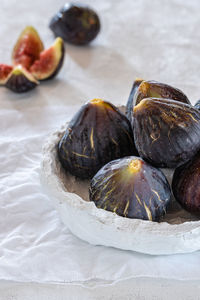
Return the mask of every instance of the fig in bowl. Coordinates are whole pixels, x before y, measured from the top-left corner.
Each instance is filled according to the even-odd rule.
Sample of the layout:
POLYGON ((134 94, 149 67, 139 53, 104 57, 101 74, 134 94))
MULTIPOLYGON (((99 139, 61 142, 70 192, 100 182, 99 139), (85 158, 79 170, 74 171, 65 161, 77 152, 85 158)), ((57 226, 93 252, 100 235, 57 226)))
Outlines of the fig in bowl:
POLYGON ((200 112, 190 105, 169 99, 147 98, 142 100, 139 104, 134 107, 134 120, 133 122, 135 143, 140 156, 157 167, 170 168, 175 168, 189 160, 195 155, 200 148, 200 112))
POLYGON ((139 87, 143 80, 144 79, 136 78, 134 82, 133 83, 131 91, 126 105, 126 115, 130 122, 132 123, 133 112, 133 108, 135 104, 134 104, 133 100, 136 93, 139 87))
POLYGON ((107 164, 97 172, 91 181, 90 188, 90 200, 94 202, 97 207, 113 212, 121 216, 130 218, 147 220, 152 221, 159 221, 165 213, 170 200, 171 192, 169 184, 165 176, 162 171, 153 167, 140 158, 131 156, 112 161, 107 164))
POLYGON ((170 99, 181 102, 185 103, 190 104, 190 102, 186 95, 180 90, 176 88, 166 84, 151 80, 147 81, 143 80, 135 93, 133 99, 133 106, 139 104, 142 99, 151 97, 156 98, 170 99))
POLYGON ((108 102, 100 99, 94 99, 84 105, 83 105, 71 121, 68 126, 65 133, 59 143, 58 152, 62 166, 74 176, 85 179, 93 177, 100 168, 108 162, 115 159, 126 156, 135 155, 137 154, 134 143, 133 132, 129 121, 124 114, 121 113, 115 106, 108 102))
POLYGON ((195 157, 193 157, 190 161, 176 169, 174 173, 172 184, 172 187, 173 193, 176 199, 181 205, 183 208, 192 213, 197 214, 200 216, 200 152, 198 152, 195 157))

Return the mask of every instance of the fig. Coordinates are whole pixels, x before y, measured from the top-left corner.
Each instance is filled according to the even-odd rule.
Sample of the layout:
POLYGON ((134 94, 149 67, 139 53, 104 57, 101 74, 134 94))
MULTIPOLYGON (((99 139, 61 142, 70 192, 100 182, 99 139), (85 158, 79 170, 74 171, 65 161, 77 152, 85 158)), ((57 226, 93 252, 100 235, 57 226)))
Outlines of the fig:
POLYGON ((0 85, 4 85, 5 84, 7 80, 9 75, 13 69, 13 67, 5 64, 0 64, 0 85))
POLYGON ((133 85, 127 102, 126 107, 126 115, 130 122, 132 122, 132 120, 133 112, 132 114, 133 108, 133 99, 135 94, 138 89, 139 85, 142 83, 143 79, 137 78, 133 83, 133 85))
POLYGON ((12 59, 14 66, 21 64, 24 68, 29 69, 36 59, 38 59, 40 55, 40 52, 43 51, 44 47, 42 42, 36 30, 31 26, 27 26, 22 32, 19 37, 13 49, 12 55, 12 59))
POLYGON ((38 80, 45 80, 50 79, 56 76, 62 66, 64 58, 65 51, 64 50, 64 44, 62 38, 58 37, 55 41, 53 45, 49 48, 40 53, 40 56, 38 60, 36 60, 30 68, 30 71, 34 77, 38 80))
POLYGON ((16 67, 15 67, 11 73, 10 74, 5 84, 5 86, 14 92, 19 93, 27 92, 28 91, 36 87, 38 83, 38 81, 24 68, 20 65, 16 67))
POLYGON ((123 217, 153 221, 159 221, 160 219, 166 212, 167 207, 170 201, 171 192, 169 184, 165 176, 162 171, 152 166, 139 157, 131 156, 119 159, 110 162, 101 168, 93 178, 92 178, 89 189, 90 201, 93 201, 97 207, 113 212, 123 217))
POLYGON ((184 209, 192 213, 200 215, 200 152, 198 152, 190 161, 183 165, 177 168, 174 173, 172 183, 172 188, 175 199, 179 202, 184 209))
POLYGON ((68 127, 64 135, 61 139, 58 146, 58 153, 62 166, 73 175, 83 179, 92 178, 100 168, 108 162, 117 158, 136 154, 136 150, 134 146, 133 134, 129 120, 115 106, 108 102, 100 99, 94 99, 84 105, 83 105, 70 122, 68 127))
POLYGON ((188 104, 183 103, 169 99, 147 98, 142 100, 139 104, 134 107, 134 123, 133 121, 135 143, 140 156, 155 166, 160 167, 175 168, 192 158, 200 148, 200 112, 188 104))
POLYGON ((138 104, 139 104, 142 99, 147 98, 153 97, 154 98, 159 98, 170 99, 188 104, 190 104, 190 102, 186 95, 180 90, 176 88, 166 84, 154 81, 143 81, 139 86, 134 96, 133 101, 133 107, 138 104))
POLYGON ((199 110, 200 110, 200 100, 199 100, 195 103, 194 107, 199 110))
POLYGON ((58 36, 62 37, 65 41, 75 45, 84 45, 89 43, 96 37, 100 30, 100 21, 98 16, 95 11, 88 7, 83 5, 79 5, 71 3, 66 3, 64 7, 62 7, 58 13, 51 19, 49 26, 52 31, 56 37, 58 36))

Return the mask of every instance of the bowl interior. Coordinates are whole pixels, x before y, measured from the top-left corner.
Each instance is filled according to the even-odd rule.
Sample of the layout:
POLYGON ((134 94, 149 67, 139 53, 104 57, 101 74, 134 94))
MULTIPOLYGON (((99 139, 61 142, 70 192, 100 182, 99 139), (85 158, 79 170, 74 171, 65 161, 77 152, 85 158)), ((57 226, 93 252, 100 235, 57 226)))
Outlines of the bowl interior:
MULTIPOLYGON (((56 158, 56 162, 55 166, 57 175, 63 184, 63 188, 67 191, 66 192, 74 193, 81 197, 84 201, 89 201, 89 195, 88 191, 90 182, 89 180, 81 180, 71 175, 62 167, 58 158, 57 151, 56 152, 55 154, 56 158)), ((185 222, 194 221, 199 221, 198 217, 184 210, 175 199, 172 195, 172 197, 171 202, 168 208, 167 213, 162 219, 160 222, 166 222, 170 224, 181 224, 185 222)), ((170 169, 162 169, 162 170, 166 176, 171 186, 172 177, 173 177, 174 170, 170 169)), ((63 135, 65 131, 67 125, 62 128, 62 129, 59 133, 57 141, 58 142, 63 135)), ((125 111, 125 107, 123 106, 119 106, 120 111, 124 113, 125 111)), ((57 144, 56 146, 55 144, 56 148, 57 149, 57 144)))

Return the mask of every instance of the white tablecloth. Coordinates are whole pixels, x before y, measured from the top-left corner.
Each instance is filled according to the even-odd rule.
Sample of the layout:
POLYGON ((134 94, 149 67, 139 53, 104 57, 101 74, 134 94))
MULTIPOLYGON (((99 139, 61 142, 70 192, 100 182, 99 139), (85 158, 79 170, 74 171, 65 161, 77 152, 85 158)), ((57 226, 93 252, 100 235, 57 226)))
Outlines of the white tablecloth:
MULTIPOLYGON (((176 295, 176 299, 190 299, 184 286, 197 298, 198 283, 200 279, 200 252, 186 255, 162 256, 151 256, 98 246, 94 247, 73 236, 61 222, 51 202, 42 190, 39 179, 39 175, 42 145, 49 134, 72 117, 81 104, 93 98, 104 98, 115 104, 125 104, 135 77, 153 79, 173 85, 183 90, 193 102, 200 97, 199 72, 200 66, 199 51, 200 32, 198 29, 200 25, 199 13, 200 5, 199 1, 168 1, 148 0, 134 1, 129 0, 121 1, 85 1, 97 10, 101 18, 102 30, 95 42, 88 47, 74 47, 66 44, 66 57, 63 68, 56 79, 41 84, 37 89, 22 95, 17 95, 2 87, 0 91, 0 193, 0 299, 29 299, 28 295, 35 299, 38 293, 42 295, 40 299, 60 299, 66 295, 64 288, 71 293, 70 299, 82 299, 96 299, 112 299, 111 296, 126 299, 134 294, 137 299, 155 299, 153 291, 179 287, 183 291, 176 295), (87 293, 87 289, 92 287, 92 290, 87 293), (104 284, 104 289, 98 288, 104 284), (54 295, 56 285, 57 295, 54 295), (184 285, 179 280, 184 280, 184 285), (46 289, 43 295, 42 289, 46 289), (152 293, 148 292, 152 288, 152 293)), ((21 30, 27 25, 36 26, 47 48, 53 41, 53 36, 48 27, 49 18, 63 5, 65 1, 6 1, 2 0, 0 11, 1 26, 0 33, 1 42, 0 62, 10 63, 11 50, 21 30)), ((158 299, 167 299, 166 295, 159 295, 158 299)), ((174 292, 167 298, 172 299, 174 292)))

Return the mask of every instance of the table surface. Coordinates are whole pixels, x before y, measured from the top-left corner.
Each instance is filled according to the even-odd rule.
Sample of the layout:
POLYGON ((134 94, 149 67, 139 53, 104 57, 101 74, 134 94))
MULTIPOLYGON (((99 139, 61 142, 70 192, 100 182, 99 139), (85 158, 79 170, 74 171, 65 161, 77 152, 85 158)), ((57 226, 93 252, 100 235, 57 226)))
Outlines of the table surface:
MULTIPOLYGON (((36 243, 33 227, 39 234, 42 229, 45 233, 42 242, 37 240, 38 249, 34 249, 34 260, 40 254, 49 236, 54 238, 57 243, 64 243, 63 239, 84 251, 84 255, 78 259, 74 256, 79 272, 88 248, 88 246, 74 237, 64 228, 44 193, 41 198, 41 186, 30 184, 38 180, 39 162, 41 158, 42 141, 52 132, 69 119, 80 105, 93 98, 103 98, 117 105, 126 103, 133 81, 137 77, 156 80, 170 84, 183 90, 193 104, 200 96, 199 74, 200 64, 199 53, 200 47, 199 14, 200 4, 198 0, 189 1, 173 0, 168 1, 148 0, 133 1, 129 0, 119 1, 110 0, 108 1, 88 0, 84 2, 95 8, 100 15, 102 26, 99 36, 89 47, 77 47, 66 44, 66 56, 63 68, 55 79, 41 84, 37 89, 22 95, 15 94, 2 87, 0 91, 0 125, 2 129, 0 140, 0 167, 2 171, 0 178, 2 197, 1 201, 2 207, 0 224, 4 231, 0 230, 0 254, 3 261, 0 270, 0 299, 39 299, 60 299, 85 299, 199 299, 199 282, 200 276, 195 267, 200 262, 199 253, 183 256, 165 257, 166 262, 171 266, 171 278, 162 279, 161 260, 158 258, 123 252, 118 253, 113 249, 101 249, 108 261, 111 256, 121 257, 127 273, 130 256, 134 259, 155 267, 158 276, 151 276, 151 271, 134 274, 127 279, 119 274, 113 274, 113 280, 109 280, 109 276, 97 279, 88 269, 88 280, 79 278, 77 274, 66 275, 58 270, 60 281, 54 282, 56 269, 48 273, 43 264, 29 268, 22 264, 23 260, 26 262, 31 261, 30 243, 36 243), (33 210, 31 214, 25 210, 35 209, 29 204, 33 191, 35 195, 35 206, 41 206, 47 217, 56 219, 51 233, 44 223, 40 223, 33 210), (32 218, 31 226, 27 232, 29 239, 21 243, 20 229, 25 227, 28 216, 32 218), (188 276, 179 277, 178 266, 182 262, 188 270, 188 276), (39 283, 39 273, 44 275, 39 283), (43 207, 48 204, 48 211, 43 207), (20 201, 16 205, 13 200, 20 201), (16 253, 20 255, 14 259, 16 253), (148 273, 148 278, 143 276, 148 273), (173 269, 173 263, 177 270, 173 269), (26 278, 24 274, 30 274, 26 278), (37 275, 35 269, 39 270, 37 275)), ((2 63, 11 63, 11 54, 12 48, 21 30, 27 25, 33 25, 39 32, 46 47, 50 46, 54 39, 48 25, 50 18, 66 2, 61 0, 29 1, 2 0, 0 12, 1 23, 0 34, 1 41, 0 58, 2 63)), ((110 274, 106 264, 102 266, 103 272, 110 274)), ((97 253, 96 247, 91 246, 90 253, 97 253)), ((103 263, 103 255, 99 262, 103 263)), ((129 274, 133 271, 130 267, 129 274)), ((48 259, 54 259, 53 255, 48 259)))

